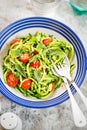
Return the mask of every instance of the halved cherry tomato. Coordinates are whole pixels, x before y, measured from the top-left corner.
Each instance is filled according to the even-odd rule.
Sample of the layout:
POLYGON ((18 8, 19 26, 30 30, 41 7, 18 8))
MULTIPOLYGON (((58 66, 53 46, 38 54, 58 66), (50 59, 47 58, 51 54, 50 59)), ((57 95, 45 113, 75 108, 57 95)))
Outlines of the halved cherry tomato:
POLYGON ((53 41, 51 38, 47 38, 43 40, 43 44, 47 45, 53 41))
POLYGON ((17 39, 13 40, 12 44, 19 42, 20 42, 20 39, 17 39))
POLYGON ((25 79, 23 82, 21 87, 25 90, 26 90, 30 89, 32 84, 32 80, 30 79, 25 79))
POLYGON ((53 81, 52 86, 52 91, 55 87, 55 85, 53 81))
POLYGON ((18 85, 19 81, 17 77, 11 72, 8 72, 6 78, 7 83, 10 87, 14 87, 18 85))
POLYGON ((30 55, 27 53, 23 54, 19 57, 19 59, 20 61, 26 63, 32 58, 32 55, 30 55))
POLYGON ((38 54, 38 51, 34 50, 33 54, 34 52, 34 55, 36 55, 38 54))
POLYGON ((39 68, 40 66, 40 62, 41 61, 37 60, 31 63, 30 64, 31 67, 35 68, 39 68))

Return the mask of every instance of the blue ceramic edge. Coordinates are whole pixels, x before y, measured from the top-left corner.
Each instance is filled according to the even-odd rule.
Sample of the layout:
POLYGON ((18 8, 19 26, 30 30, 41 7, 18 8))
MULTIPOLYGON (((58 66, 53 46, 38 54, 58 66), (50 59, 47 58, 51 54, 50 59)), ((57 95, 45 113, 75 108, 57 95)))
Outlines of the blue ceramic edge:
POLYGON ((87 70, 87 55, 86 57, 86 72, 87 70))
MULTIPOLYGON (((12 101, 17 104, 21 106, 23 106, 29 108, 38 109, 42 109, 56 106, 68 100, 69 98, 69 96, 62 100, 59 101, 61 102, 55 102, 54 104, 46 105, 37 106, 39 105, 35 106, 36 105, 28 105, 25 103, 26 104, 22 103, 16 101, 18 100, 14 100, 14 98, 12 98, 4 93, 4 92, 0 90, 0 91, 5 97, 11 101, 12 101)), ((3 82, 1 81, 1 77, 0 80, 0 86, 3 82)), ((35 102, 33 101, 31 101, 31 102, 35 102)), ((41 101, 44 102, 46 101, 41 101)), ((18 98, 20 98, 19 96, 18 98)), ((52 100, 51 98, 50 100, 52 100)), ((38 100, 37 102, 39 102, 38 100)), ((8 89, 8 91, 9 91, 9 90, 8 89)), ((65 92, 66 92, 66 91, 65 90, 65 92)), ((14 94, 13 93, 13 95, 14 95, 14 94)), ((29 102, 30 102, 30 101, 29 101, 29 102)))

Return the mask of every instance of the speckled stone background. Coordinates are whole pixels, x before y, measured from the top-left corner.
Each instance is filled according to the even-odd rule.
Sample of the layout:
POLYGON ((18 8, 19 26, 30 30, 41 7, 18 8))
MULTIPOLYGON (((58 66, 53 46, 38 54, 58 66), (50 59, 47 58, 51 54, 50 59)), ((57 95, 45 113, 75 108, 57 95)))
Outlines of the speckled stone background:
MULTIPOLYGON (((32 109, 23 107, 16 104, 10 101, 0 94, 1 109, 0 114, 2 114, 9 111, 13 112, 18 115, 21 119, 23 124, 23 130, 87 130, 87 124, 85 127, 81 128, 79 128, 74 125, 71 108, 70 106, 70 102, 69 100, 62 104, 61 105, 50 108, 44 109, 32 109)), ((0 0, 0 30, 1 30, 9 24, 15 21, 16 20, 26 17, 34 16, 39 15, 33 8, 30 2, 30 0, 0 0)), ((74 14, 72 9, 68 2, 64 0, 59 0, 57 9, 53 17, 50 14, 50 17, 54 18, 66 24, 74 30, 78 35, 82 41, 85 47, 85 48, 87 52, 87 15, 82 16, 78 16, 74 14)), ((75 97, 80 107, 84 113, 87 119, 87 110, 83 104, 78 94, 75 94, 75 97)), ((86 97, 87 95, 87 74, 86 77, 82 85, 81 90, 84 94, 86 97)), ((0 88, 2 87, 1 85, 0 88)), ((47 17, 47 14, 46 15, 47 17)))

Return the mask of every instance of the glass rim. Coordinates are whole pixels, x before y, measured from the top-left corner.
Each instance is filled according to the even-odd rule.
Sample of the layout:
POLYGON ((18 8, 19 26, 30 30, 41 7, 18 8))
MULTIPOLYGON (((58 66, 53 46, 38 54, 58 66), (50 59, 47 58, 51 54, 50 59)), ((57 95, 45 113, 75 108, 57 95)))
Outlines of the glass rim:
POLYGON ((36 0, 31 0, 32 4, 36 7, 39 6, 37 7, 42 7, 44 4, 45 8, 48 7, 55 7, 53 8, 57 7, 57 4, 58 0, 56 0, 49 2, 43 2, 36 0))
POLYGON ((73 0, 69 0, 70 4, 74 7, 83 11, 87 11, 87 6, 83 7, 78 5, 75 0, 75 3, 73 0))

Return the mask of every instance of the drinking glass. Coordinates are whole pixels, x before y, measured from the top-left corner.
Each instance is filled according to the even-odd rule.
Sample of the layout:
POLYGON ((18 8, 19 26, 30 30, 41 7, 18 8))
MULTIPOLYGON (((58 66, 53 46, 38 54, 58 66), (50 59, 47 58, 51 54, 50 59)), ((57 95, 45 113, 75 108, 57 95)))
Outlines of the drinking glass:
POLYGON ((58 2, 61 0, 31 0, 31 5, 32 3, 33 11, 36 13, 34 14, 40 15, 44 15, 51 16, 55 14, 55 11, 58 5, 58 2))

